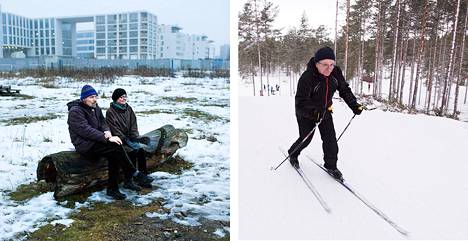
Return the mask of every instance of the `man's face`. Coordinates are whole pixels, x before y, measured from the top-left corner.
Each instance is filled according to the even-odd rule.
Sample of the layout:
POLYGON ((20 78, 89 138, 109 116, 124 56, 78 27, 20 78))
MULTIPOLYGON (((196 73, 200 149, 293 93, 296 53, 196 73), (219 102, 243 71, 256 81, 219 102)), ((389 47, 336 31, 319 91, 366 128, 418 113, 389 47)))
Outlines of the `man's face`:
POLYGON ((88 106, 92 107, 96 107, 97 100, 98 96, 96 95, 92 95, 90 96, 89 96, 83 100, 83 104, 84 103, 88 106))
POLYGON ((324 59, 316 63, 316 66, 319 72, 320 73, 325 76, 329 76, 333 70, 333 69, 335 65, 335 61, 330 59, 324 59))

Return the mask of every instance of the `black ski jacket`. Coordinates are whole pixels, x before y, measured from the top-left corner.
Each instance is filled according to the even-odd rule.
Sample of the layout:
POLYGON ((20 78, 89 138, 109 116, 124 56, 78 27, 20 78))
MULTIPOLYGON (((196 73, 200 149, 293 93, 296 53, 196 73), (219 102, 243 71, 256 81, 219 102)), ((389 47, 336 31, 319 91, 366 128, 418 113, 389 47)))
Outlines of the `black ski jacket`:
POLYGON ((340 97, 343 98, 347 105, 352 109, 357 108, 358 104, 355 97, 343 76, 341 69, 336 65, 330 75, 331 76, 326 77, 319 73, 317 68, 313 56, 308 63, 307 68, 303 73, 298 81, 297 90, 295 98, 295 104, 296 116, 311 119, 313 119, 313 113, 316 112, 324 113, 326 109, 332 105, 332 97, 337 89, 340 97))

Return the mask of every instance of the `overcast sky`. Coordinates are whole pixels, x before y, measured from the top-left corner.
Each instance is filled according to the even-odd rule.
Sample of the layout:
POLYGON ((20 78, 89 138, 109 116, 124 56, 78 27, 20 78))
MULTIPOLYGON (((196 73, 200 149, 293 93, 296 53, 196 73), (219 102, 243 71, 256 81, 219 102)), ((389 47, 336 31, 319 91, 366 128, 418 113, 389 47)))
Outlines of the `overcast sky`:
MULTIPOLYGON (((313 27, 317 27, 320 25, 325 25, 332 39, 334 36, 336 0, 268 0, 278 7, 279 11, 278 15, 273 25, 277 28, 283 28, 283 33, 290 28, 299 26, 300 19, 305 11, 309 24, 313 27)), ((247 0, 240 0, 238 8, 240 10, 247 0)), ((339 12, 339 22, 341 22, 344 17, 344 11, 339 12)))
POLYGON ((191 34, 206 34, 210 39, 215 41, 216 46, 229 43, 229 0, 45 0, 0 0, 2 11, 10 12, 21 16, 34 18, 39 17, 51 17, 89 15, 145 10, 156 15, 158 19, 158 24, 177 24, 183 28, 183 32, 191 34))

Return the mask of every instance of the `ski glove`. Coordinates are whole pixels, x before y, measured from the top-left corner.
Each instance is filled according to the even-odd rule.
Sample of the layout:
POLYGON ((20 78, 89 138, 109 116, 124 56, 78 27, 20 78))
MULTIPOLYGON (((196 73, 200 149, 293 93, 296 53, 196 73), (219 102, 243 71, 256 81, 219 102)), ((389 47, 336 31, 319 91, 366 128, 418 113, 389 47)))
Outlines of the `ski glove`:
POLYGON ((357 115, 360 115, 362 112, 364 108, 361 104, 356 103, 352 109, 353 113, 357 115))
POLYGON ((142 136, 138 138, 138 142, 139 142, 143 144, 148 145, 150 142, 150 138, 146 136, 142 136))
POLYGON ((309 113, 308 119, 310 119, 316 122, 318 122, 323 118, 323 114, 324 114, 322 110, 317 109, 313 109, 312 111, 311 109, 310 115, 309 113))

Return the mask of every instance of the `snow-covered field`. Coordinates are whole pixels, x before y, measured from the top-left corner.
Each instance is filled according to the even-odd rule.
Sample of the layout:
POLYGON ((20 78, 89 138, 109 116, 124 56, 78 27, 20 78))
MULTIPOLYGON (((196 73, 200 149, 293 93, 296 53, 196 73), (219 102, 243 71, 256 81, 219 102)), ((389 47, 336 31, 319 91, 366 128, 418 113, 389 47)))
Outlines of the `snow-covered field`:
MULTIPOLYGON (((440 117, 386 112, 378 109, 365 112, 355 118, 339 143, 340 148, 338 166, 346 179, 356 190, 379 208, 399 225, 410 232, 409 239, 468 239, 468 184, 465 179, 468 168, 467 155, 468 123, 440 117)), ((289 96, 267 97, 245 97, 239 97, 239 239, 406 239, 367 207, 305 157, 307 155, 322 163, 322 152, 320 136, 316 133, 310 145, 304 150, 299 158, 301 167, 332 209, 331 213, 326 212, 287 161, 276 171, 271 171, 270 167, 278 165, 284 157, 277 147, 288 149, 298 136, 297 124, 294 115, 294 98, 289 96)), ((334 121, 337 134, 341 133, 352 116, 352 112, 342 101, 334 100, 334 121)))
MULTIPOLYGON (((155 180, 153 184, 160 187, 145 195, 138 195, 133 192, 125 192, 134 205, 144 205, 160 197, 167 201, 164 205, 171 213, 147 213, 148 217, 170 218, 177 222, 188 225, 197 225, 200 217, 216 220, 229 221, 230 214, 229 171, 229 82, 225 79, 161 78, 145 78, 134 76, 128 76, 117 79, 113 84, 90 83, 100 94, 99 104, 104 110, 108 108, 113 90, 119 87, 126 89, 129 97, 129 103, 136 113, 141 135, 165 124, 172 124, 177 128, 190 129, 188 146, 179 150, 177 154, 194 165, 193 169, 183 172, 180 176, 161 172, 151 173, 155 180), (205 118, 195 118, 188 114, 198 110, 205 118), (175 214, 181 211, 189 214, 187 218, 181 219, 175 214)), ((70 213, 77 211, 79 207, 96 202, 112 202, 106 196, 104 191, 94 193, 84 204, 77 205, 75 209, 66 208, 64 204, 55 201, 51 193, 45 193, 26 202, 17 202, 10 199, 9 194, 21 184, 35 181, 37 164, 45 155, 73 148, 68 135, 66 102, 79 98, 80 89, 86 82, 76 82, 62 78, 57 79, 53 84, 44 84, 33 78, 24 79, 0 79, 0 85, 12 85, 12 88, 21 89, 21 93, 32 97, 28 98, 0 97, 2 108, 0 118, 0 239, 22 238, 18 234, 33 231, 48 223, 62 223, 68 225, 74 221, 67 218, 70 213)), ((224 235, 229 229, 217 230, 217 235, 224 235)))

